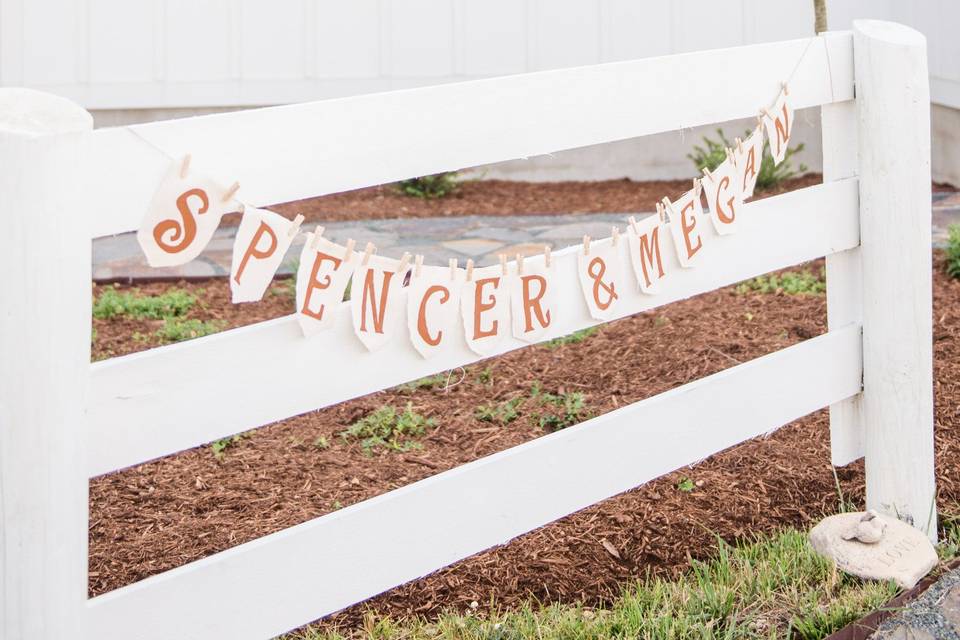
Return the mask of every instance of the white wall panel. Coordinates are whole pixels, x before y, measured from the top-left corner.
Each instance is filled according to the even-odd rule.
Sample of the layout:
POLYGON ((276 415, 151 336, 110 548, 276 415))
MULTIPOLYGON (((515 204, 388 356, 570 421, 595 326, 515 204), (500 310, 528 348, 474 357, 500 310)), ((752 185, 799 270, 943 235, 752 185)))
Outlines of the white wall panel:
POLYGON ((813 0, 802 2, 769 2, 769 0, 743 0, 743 36, 745 42, 757 43, 805 37, 812 35, 814 26, 813 0))
POLYGON ((600 0, 531 0, 532 4, 530 31, 532 42, 531 70, 541 70, 594 64, 600 61, 600 0))
POLYGON ((675 0, 671 5, 673 12, 672 30, 674 37, 674 52, 679 53, 700 50, 722 48, 744 44, 743 21, 743 2, 717 2, 713 0, 675 0))
MULTIPOLYGON (((162 14, 158 9, 161 5, 152 0, 133 2, 129 0, 89 0, 89 48, 90 82, 107 84, 120 83, 142 83, 156 81, 162 72, 157 63, 157 39, 162 26, 159 21, 162 14)), ((70 57, 72 52, 65 50, 62 54, 70 57)))
POLYGON ((380 69, 380 16, 378 0, 352 0, 344 2, 335 1, 316 2, 316 67, 318 76, 328 78, 365 78, 378 76, 380 69))
POLYGON ((467 75, 503 75, 521 73, 527 70, 528 27, 527 18, 528 11, 527 2, 520 0, 463 0, 462 37, 461 47, 462 55, 462 71, 467 75))
POLYGON ((230 0, 167 0, 165 10, 165 30, 166 78, 172 82, 222 81, 230 77, 231 60, 230 33, 231 25, 230 14, 232 10, 230 0))
POLYGON ((448 0, 393 0, 383 5, 388 14, 387 31, 388 47, 385 52, 384 65, 391 77, 449 76, 453 74, 454 47, 453 38, 454 15, 452 2, 448 0))
POLYGON ((77 81, 76 56, 63 55, 63 49, 75 51, 79 50, 78 27, 81 13, 84 7, 74 0, 29 0, 22 5, 23 47, 27 50, 23 60, 24 66, 23 70, 25 82, 41 84, 65 84, 77 81))
POLYGON ((303 0, 285 0, 282 4, 272 0, 243 0, 239 3, 241 14, 241 74, 244 79, 263 79, 278 80, 303 78, 306 74, 305 32, 307 28, 304 22, 306 12, 303 0))
POLYGON ((604 62, 609 62, 670 54, 672 50, 671 15, 671 7, 670 3, 652 2, 638 2, 634 0, 601 0, 600 8, 601 16, 601 57, 604 62))

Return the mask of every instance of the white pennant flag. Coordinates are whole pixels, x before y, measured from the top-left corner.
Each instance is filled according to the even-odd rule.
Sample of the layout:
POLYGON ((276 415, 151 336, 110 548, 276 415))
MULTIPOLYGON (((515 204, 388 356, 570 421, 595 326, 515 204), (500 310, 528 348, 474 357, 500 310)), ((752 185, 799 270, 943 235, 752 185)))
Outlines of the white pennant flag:
POLYGON ((545 335, 555 319, 555 287, 553 262, 550 267, 538 258, 528 259, 519 259, 516 275, 507 279, 510 290, 514 337, 527 342, 537 342, 545 335))
POLYGON ((300 226, 301 216, 293 221, 268 210, 246 207, 234 241, 230 281, 233 303, 250 302, 259 301, 270 284, 300 226))
POLYGON ((296 282, 296 297, 297 319, 305 336, 311 336, 332 326, 343 300, 344 293, 359 257, 351 248, 347 257, 348 249, 311 233, 307 235, 307 240, 301 253, 296 282))
POLYGON ((706 196, 709 209, 709 216, 718 234, 724 235, 734 232, 739 221, 739 215, 742 209, 743 201, 739 187, 740 181, 738 171, 729 157, 712 172, 706 175, 701 181, 702 186, 706 196))
POLYGON ((613 244, 612 237, 588 243, 589 248, 585 245, 577 254, 577 265, 578 277, 587 307, 592 318, 599 320, 607 320, 613 317, 621 297, 624 285, 619 252, 613 244))
POLYGON ((658 215, 650 215, 638 222, 631 217, 631 223, 627 233, 632 267, 641 291, 647 294, 657 294, 660 290, 660 282, 665 276, 662 257, 661 243, 661 230, 663 226, 658 215))
POLYGON ((780 93, 772 109, 762 111, 762 121, 766 131, 775 165, 783 161, 787 152, 792 132, 794 111, 788 103, 786 87, 780 93))
POLYGON ((764 142, 763 127, 759 123, 750 136, 744 141, 739 141, 733 151, 735 164, 739 178, 739 183, 742 199, 745 200, 753 196, 762 163, 764 142))
POLYGON ((479 355, 489 355, 494 354, 510 330, 509 287, 501 265, 472 270, 472 278, 463 285, 461 296, 461 307, 467 344, 472 351, 479 355))
POLYGON ((703 218, 701 201, 698 189, 691 189, 671 204, 665 197, 664 201, 670 214, 670 227, 676 250, 678 260, 683 267, 691 267, 703 244, 699 226, 703 218))
POLYGON ((137 234, 137 239, 150 267, 164 267, 182 265, 196 258, 208 244, 232 201, 227 190, 203 175, 187 170, 187 162, 171 161, 168 170, 152 199, 137 234))
POLYGON ((407 296, 407 290, 403 285, 406 269, 405 262, 368 254, 355 269, 351 282, 351 312, 354 331, 362 343, 371 351, 381 348, 397 334, 405 318, 405 307, 407 296))
POLYGON ((445 349, 455 340, 459 339, 458 327, 461 289, 465 280, 464 270, 454 267, 422 266, 414 271, 408 289, 407 318, 409 334, 414 348, 426 359, 431 358, 445 349))

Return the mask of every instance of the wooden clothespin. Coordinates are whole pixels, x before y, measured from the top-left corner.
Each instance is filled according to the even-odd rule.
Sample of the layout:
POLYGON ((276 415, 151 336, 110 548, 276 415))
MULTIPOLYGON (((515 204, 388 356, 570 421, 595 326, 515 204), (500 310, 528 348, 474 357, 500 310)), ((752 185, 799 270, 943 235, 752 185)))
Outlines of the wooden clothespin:
POLYGON ((466 279, 468 282, 473 280, 472 279, 474 267, 474 262, 472 259, 468 259, 466 263, 466 279))
POLYGON ((350 237, 347 241, 345 248, 344 262, 350 262, 354 251, 355 244, 355 240, 350 237))
POLYGON ((551 257, 551 249, 550 245, 544 245, 544 258, 546 268, 551 268, 552 255, 551 257))
POLYGON ((702 180, 694 177, 693 182, 693 189, 695 198, 700 198, 702 191, 702 180))
POLYGON ((507 258, 506 254, 499 254, 499 259, 502 271, 502 276, 508 276, 507 258))
POLYGON ((224 194, 222 198, 222 202, 226 203, 230 201, 238 191, 240 187, 240 182, 235 181, 231 186, 224 194))
POLYGON ((183 179, 187 177, 189 170, 192 157, 191 154, 187 154, 183 157, 180 172, 180 178, 183 179))
POLYGON ((451 258, 448 262, 450 270, 450 279, 455 280, 458 261, 456 258, 451 258))
POLYGON ((783 94, 787 97, 789 95, 789 91, 788 86, 786 82, 781 82, 781 86, 783 94))
POLYGON ((591 239, 589 235, 584 235, 582 245, 583 243, 583 252, 585 256, 588 256, 590 251, 590 243, 591 239))
POLYGON ((287 232, 288 237, 294 237, 298 232, 302 223, 304 220, 304 216, 301 214, 297 214, 287 232))
POLYGON ((707 167, 703 167, 702 171, 705 176, 711 180, 711 183, 715 181, 712 173, 707 167))
POLYGON ((743 154, 742 140, 738 137, 736 137, 735 140, 736 147, 738 151, 738 153, 743 154))
POLYGON ((665 223, 667 222, 666 211, 665 207, 661 202, 656 203, 657 213, 659 217, 661 222, 665 223))
POLYGON ((367 266, 369 262, 370 256, 376 251, 376 247, 372 242, 368 242, 365 247, 362 260, 361 262, 362 266, 367 266))
POLYGON ((619 228, 613 225, 611 233, 612 241, 612 246, 616 247, 618 245, 620 234, 619 228))
POLYGON ((415 256, 414 277, 420 277, 422 270, 423 263, 424 257, 422 254, 418 254, 415 256))
POLYGON ((517 274, 522 275, 523 274, 524 260, 524 255, 521 253, 516 254, 517 270, 517 274))
POLYGON ((631 215, 628 219, 629 226, 633 231, 635 235, 640 236, 639 226, 635 217, 631 215))
POLYGON ((735 157, 731 148, 727 147, 725 150, 727 159, 734 167, 736 164, 735 157))
POLYGON ((410 253, 404 252, 400 260, 397 268, 395 272, 398 274, 402 274, 406 272, 410 259, 410 253))
POLYGON ((772 120, 776 120, 775 119, 770 113, 767 107, 763 107, 759 110, 763 117, 764 116, 772 120))
POLYGON ((325 229, 322 225, 317 225, 313 233, 313 238, 312 236, 310 248, 314 250, 318 249, 319 241, 323 234, 325 229))

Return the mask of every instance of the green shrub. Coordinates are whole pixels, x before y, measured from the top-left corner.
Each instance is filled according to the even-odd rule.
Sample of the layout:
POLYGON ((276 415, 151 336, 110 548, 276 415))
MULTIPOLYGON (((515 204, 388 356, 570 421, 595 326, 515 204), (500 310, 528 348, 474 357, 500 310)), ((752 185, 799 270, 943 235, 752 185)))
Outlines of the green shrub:
POLYGON ((127 317, 135 319, 161 319, 184 316, 193 308, 196 302, 196 297, 188 292, 177 289, 172 289, 162 294, 153 296, 146 296, 140 295, 138 290, 122 293, 118 292, 114 286, 108 286, 95 301, 93 305, 93 317, 100 319, 109 319, 117 317, 127 317))
POLYGON ((802 271, 787 271, 780 274, 772 274, 761 276, 742 282, 736 286, 735 291, 739 294, 745 294, 754 292, 763 293, 785 293, 789 295, 823 295, 827 289, 823 271, 818 275, 807 270, 802 271))
POLYGON ((428 427, 432 427, 435 423, 433 419, 428 419, 413 410, 410 402, 401 413, 391 406, 382 406, 339 433, 346 440, 359 441, 362 448, 368 455, 378 448, 401 452, 422 447, 414 439, 423 435, 428 427))
MULTIPOLYGON (((801 163, 797 169, 793 168, 791 157, 805 149, 802 143, 793 147, 788 147, 783 160, 779 165, 775 165, 769 147, 769 141, 765 141, 755 189, 761 191, 775 187, 785 180, 806 172, 808 167, 801 163)), ((693 153, 686 155, 696 166, 698 172, 705 168, 713 172, 726 158, 726 148, 732 148, 735 144, 726 138, 722 130, 718 127, 717 132, 719 140, 714 140, 704 135, 703 146, 695 144, 693 153)), ((751 132, 747 131, 743 138, 748 137, 751 132)))
POLYGON ((960 278, 960 225, 953 224, 948 227, 948 238, 946 250, 946 271, 949 276, 956 278, 960 278))
POLYGON ((437 174, 404 180, 397 183, 398 190, 405 195, 425 199, 431 199, 444 197, 458 189, 457 172, 443 172, 437 174))

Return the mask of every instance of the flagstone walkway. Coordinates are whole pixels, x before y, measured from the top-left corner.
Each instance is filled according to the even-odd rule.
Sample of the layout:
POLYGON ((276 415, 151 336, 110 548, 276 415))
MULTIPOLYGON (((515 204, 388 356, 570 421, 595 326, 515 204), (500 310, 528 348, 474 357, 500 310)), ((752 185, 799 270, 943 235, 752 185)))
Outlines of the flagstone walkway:
MULTIPOLYGON (((446 264, 449 258, 457 258, 462 266, 469 257, 479 266, 495 264, 502 253, 531 255, 542 252, 545 244, 555 250, 579 243, 585 234, 595 238, 608 236, 613 225, 625 229, 630 214, 640 218, 651 214, 638 212, 553 215, 473 216, 442 218, 417 218, 335 222, 325 225, 325 237, 342 244, 353 237, 361 250, 367 241, 374 242, 380 255, 398 258, 405 252, 424 254, 426 263, 446 264)), ((96 239, 93 244, 93 278, 99 282, 125 282, 143 280, 198 279, 229 275, 236 226, 224 226, 218 229, 213 239, 199 258, 179 267, 154 269, 147 266, 133 233, 96 239)), ((935 246, 944 246, 949 224, 960 224, 960 193, 934 193, 933 200, 933 234, 935 246)), ((293 273, 305 236, 300 233, 287 254, 278 273, 287 274, 293 273)))

